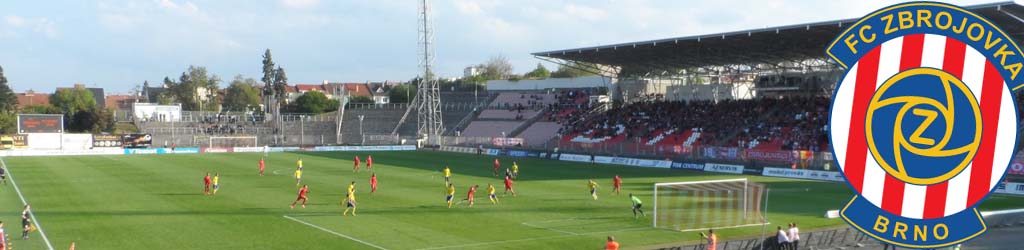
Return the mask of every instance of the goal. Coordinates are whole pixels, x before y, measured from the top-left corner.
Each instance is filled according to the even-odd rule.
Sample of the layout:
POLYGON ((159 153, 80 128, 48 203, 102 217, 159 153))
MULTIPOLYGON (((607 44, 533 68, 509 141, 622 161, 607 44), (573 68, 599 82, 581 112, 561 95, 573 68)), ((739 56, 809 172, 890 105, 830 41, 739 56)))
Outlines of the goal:
POLYGON ((218 148, 241 147, 258 147, 258 136, 231 136, 229 137, 209 137, 209 148, 218 148))
POLYGON ((663 183, 656 183, 654 187, 654 204, 653 227, 682 231, 693 231, 711 228, 729 228, 761 225, 765 223, 762 210, 767 189, 763 184, 751 182, 745 179, 740 179, 663 183))

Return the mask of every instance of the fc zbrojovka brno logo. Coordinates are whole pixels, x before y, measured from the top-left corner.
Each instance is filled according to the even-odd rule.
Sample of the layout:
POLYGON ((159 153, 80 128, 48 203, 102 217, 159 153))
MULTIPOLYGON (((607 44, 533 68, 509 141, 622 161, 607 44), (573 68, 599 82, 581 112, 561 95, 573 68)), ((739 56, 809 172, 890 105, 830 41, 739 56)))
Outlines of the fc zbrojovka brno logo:
POLYGON ((851 225, 876 239, 899 246, 914 248, 936 248, 958 244, 984 233, 987 227, 975 207, 988 196, 1002 179, 1013 156, 1017 134, 1017 122, 1013 91, 1022 87, 1024 62, 1021 51, 1011 38, 988 20, 957 6, 930 2, 913 2, 886 7, 867 15, 850 26, 828 46, 826 53, 847 72, 837 85, 830 113, 830 136, 836 160, 850 186, 857 194, 842 211, 842 217, 851 225))

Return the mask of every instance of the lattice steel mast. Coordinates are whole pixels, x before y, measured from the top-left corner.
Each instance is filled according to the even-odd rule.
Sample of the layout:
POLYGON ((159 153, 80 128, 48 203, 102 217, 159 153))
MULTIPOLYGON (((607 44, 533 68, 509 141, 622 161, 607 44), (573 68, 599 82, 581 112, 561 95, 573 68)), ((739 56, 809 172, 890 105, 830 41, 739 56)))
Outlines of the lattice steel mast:
POLYGON ((417 137, 426 137, 429 144, 440 145, 440 137, 444 132, 440 102, 439 86, 432 70, 432 64, 434 57, 432 30, 432 26, 429 15, 430 11, 430 6, 427 0, 421 0, 419 11, 419 23, 418 28, 420 60, 419 66, 422 71, 421 80, 417 88, 417 94, 409 106, 399 123, 394 130, 392 134, 397 134, 398 129, 404 123, 410 112, 415 108, 417 112, 417 137))

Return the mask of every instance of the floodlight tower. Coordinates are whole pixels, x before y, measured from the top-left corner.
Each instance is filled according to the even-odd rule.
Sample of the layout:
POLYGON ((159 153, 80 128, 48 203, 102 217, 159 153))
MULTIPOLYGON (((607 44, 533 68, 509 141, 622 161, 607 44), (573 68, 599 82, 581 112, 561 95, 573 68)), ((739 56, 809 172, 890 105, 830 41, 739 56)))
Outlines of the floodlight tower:
POLYGON ((399 123, 394 130, 392 134, 397 134, 398 129, 404 122, 410 112, 414 109, 417 111, 417 137, 424 136, 428 139, 428 143, 435 145, 440 145, 441 138, 440 137, 444 132, 440 103, 439 84, 434 75, 432 65, 434 59, 432 25, 430 19, 430 6, 427 0, 421 0, 419 11, 418 36, 419 40, 419 66, 421 71, 420 81, 417 87, 417 94, 412 101, 399 123))

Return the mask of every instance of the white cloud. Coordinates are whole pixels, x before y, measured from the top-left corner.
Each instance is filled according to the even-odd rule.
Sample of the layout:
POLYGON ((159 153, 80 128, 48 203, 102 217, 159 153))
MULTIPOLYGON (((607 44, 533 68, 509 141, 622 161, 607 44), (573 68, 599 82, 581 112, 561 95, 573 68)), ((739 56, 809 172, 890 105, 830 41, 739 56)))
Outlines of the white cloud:
POLYGON ((313 7, 319 4, 320 0, 281 0, 281 4, 289 8, 300 9, 313 7))
POLYGON ((33 26, 34 31, 44 35, 49 38, 56 38, 60 35, 54 22, 46 18, 40 18, 35 20, 33 26))
POLYGON ((177 9, 179 8, 177 4, 170 0, 159 0, 158 3, 159 6, 165 9, 170 9, 172 10, 177 9))
POLYGON ((15 16, 11 15, 13 16, 5 16, 5 20, 7 24, 13 27, 21 27, 24 23, 25 22, 24 18, 23 18, 19 16, 15 16))
POLYGON ((462 0, 455 2, 456 7, 460 13, 465 14, 475 15, 480 14, 483 12, 482 8, 479 3, 475 1, 470 1, 462 0))
POLYGON ((56 38, 60 35, 55 22, 47 18, 29 18, 12 15, 4 16, 3 21, 6 27, 0 25, 0 32, 5 37, 14 37, 24 33, 33 33, 40 34, 48 38, 56 38))
POLYGON ((564 10, 568 15, 577 17, 584 20, 589 21, 599 21, 604 19, 607 17, 607 13, 603 10, 587 6, 582 5, 570 4, 565 4, 564 10))

